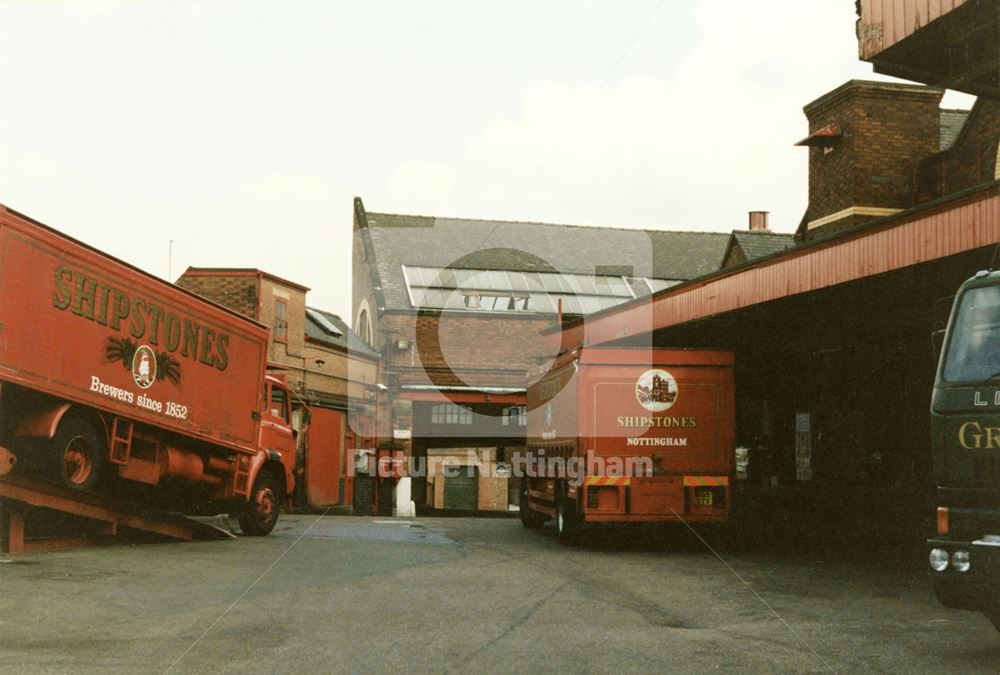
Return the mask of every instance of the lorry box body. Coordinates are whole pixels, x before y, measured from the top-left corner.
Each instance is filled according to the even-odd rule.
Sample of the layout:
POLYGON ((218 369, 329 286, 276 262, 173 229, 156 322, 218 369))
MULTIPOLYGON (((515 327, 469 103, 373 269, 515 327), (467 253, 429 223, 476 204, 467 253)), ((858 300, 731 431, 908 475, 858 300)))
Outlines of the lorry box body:
POLYGON ((560 519, 560 503, 574 523, 608 522, 726 521, 730 510, 735 417, 734 408, 733 358, 730 352, 656 349, 582 348, 562 356, 528 390, 528 446, 522 504, 526 506, 530 524, 538 524, 543 515, 560 519))
MULTIPOLYGON (((2 440, 19 458, 32 463, 32 453, 44 453, 33 440, 55 438, 66 415, 74 416, 96 433, 121 477, 148 484, 178 481, 201 485, 215 501, 247 496, 262 464, 288 449, 283 435, 294 449, 288 413, 289 394, 279 380, 266 377, 268 330, 261 324, 161 280, 0 205, 0 392, 3 398, 2 440)), ((292 473, 281 469, 282 489, 291 490, 292 473)))
POLYGON ((0 379, 71 401, 78 402, 215 444, 253 452, 259 423, 251 414, 260 410, 268 335, 265 327, 53 232, 9 216, 0 214, 0 326, 0 379), (149 375, 139 383, 144 355, 149 375))

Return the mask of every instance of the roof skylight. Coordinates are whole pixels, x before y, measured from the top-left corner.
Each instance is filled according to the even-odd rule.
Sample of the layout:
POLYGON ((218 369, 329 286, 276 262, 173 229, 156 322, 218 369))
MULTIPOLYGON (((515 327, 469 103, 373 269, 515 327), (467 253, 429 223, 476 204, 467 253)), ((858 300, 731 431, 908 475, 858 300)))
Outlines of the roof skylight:
POLYGON ((620 276, 500 270, 480 270, 456 268, 440 268, 402 265, 411 304, 418 308, 516 312, 557 313, 561 299, 563 312, 569 314, 588 314, 620 304, 637 297, 625 278, 620 276))
POLYGON ((343 336, 343 332, 339 329, 326 317, 319 312, 310 308, 306 308, 306 312, 309 318, 313 320, 323 331, 330 335, 339 337, 343 336))

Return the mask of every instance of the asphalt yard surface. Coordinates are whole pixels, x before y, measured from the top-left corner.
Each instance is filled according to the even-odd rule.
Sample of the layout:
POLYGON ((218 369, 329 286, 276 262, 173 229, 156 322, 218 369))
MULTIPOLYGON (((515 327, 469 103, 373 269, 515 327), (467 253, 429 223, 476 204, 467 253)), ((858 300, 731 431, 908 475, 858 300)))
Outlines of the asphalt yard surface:
POLYGON ((556 541, 551 527, 526 532, 516 519, 443 518, 395 519, 286 515, 270 537, 184 544, 150 544, 9 557, 0 566, 0 669, 4 672, 524 672, 997 672, 1000 668, 1000 636, 983 616, 939 608, 920 565, 885 564, 875 553, 835 559, 810 552, 712 551, 684 530, 640 532, 597 538, 571 548, 556 541))

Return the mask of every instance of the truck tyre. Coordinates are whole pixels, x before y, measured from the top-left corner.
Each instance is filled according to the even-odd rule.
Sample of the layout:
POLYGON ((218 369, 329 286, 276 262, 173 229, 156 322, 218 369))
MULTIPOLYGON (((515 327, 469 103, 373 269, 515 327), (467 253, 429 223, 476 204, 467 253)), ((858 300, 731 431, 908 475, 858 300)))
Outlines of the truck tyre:
POLYGON ((987 613, 987 615, 993 625, 998 632, 1000 632, 1000 608, 997 608, 987 613))
POLYGON ((579 521, 575 505, 566 495, 564 488, 558 493, 557 504, 557 515, 556 520, 558 537, 561 542, 566 543, 574 543, 579 532, 579 521))
POLYGON ((265 536, 272 531, 278 519, 283 498, 282 491, 272 472, 266 469, 260 471, 255 481, 248 501, 239 516, 239 523, 243 534, 251 536, 265 536))
POLYGON ((76 417, 69 416, 64 418, 59 424, 57 431, 51 442, 51 456, 59 483, 74 490, 85 491, 93 489, 101 480, 107 460, 105 445, 89 423, 76 417))
POLYGON ((529 503, 528 490, 525 478, 525 485, 521 487, 519 502, 519 514, 522 525, 527 529, 537 529, 542 526, 545 520, 544 515, 532 510, 529 503))

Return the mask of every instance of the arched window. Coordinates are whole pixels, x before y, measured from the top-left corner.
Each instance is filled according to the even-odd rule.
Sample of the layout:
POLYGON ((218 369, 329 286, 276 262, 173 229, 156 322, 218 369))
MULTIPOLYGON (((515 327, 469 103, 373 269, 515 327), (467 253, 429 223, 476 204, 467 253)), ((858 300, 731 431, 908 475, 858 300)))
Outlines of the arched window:
POLYGON ((367 302, 362 300, 355 324, 355 332, 368 344, 373 346, 373 331, 369 312, 367 302))
POLYGON ((365 342, 371 344, 371 338, 368 320, 368 315, 366 310, 362 310, 359 317, 361 336, 365 342))

